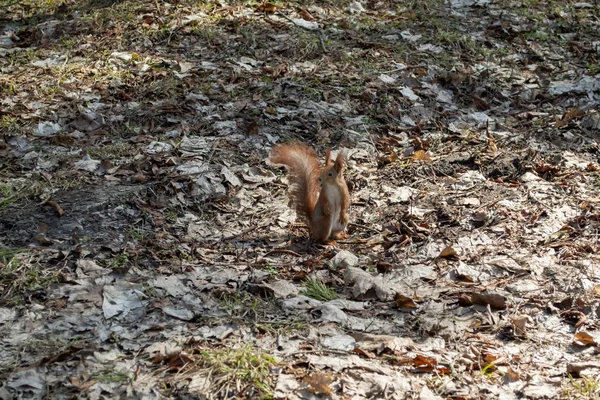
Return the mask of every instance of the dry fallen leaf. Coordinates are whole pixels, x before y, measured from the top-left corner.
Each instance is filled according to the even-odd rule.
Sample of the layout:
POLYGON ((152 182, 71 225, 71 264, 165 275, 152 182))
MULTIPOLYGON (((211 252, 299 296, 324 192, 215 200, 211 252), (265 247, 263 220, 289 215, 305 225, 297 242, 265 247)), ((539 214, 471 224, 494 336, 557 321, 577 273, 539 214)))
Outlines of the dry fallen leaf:
POLYGON ((458 258, 458 254, 457 253, 452 247, 448 246, 449 247, 444 248, 440 254, 439 257, 442 258, 456 259, 458 258))
POLYGON ((417 150, 412 157, 413 160, 417 161, 430 162, 432 161, 431 157, 428 153, 423 150, 417 150))
POLYGON ((183 352, 179 354, 171 357, 168 362, 169 366, 172 370, 179 370, 189 363, 193 363, 194 361, 192 358, 183 352))
POLYGON ((380 166, 381 167, 391 163, 398 160, 398 158, 397 154, 393 151, 391 151, 390 154, 381 156, 377 158, 378 166, 380 166))
POLYGON ((144 173, 140 172, 138 172, 138 173, 132 176, 131 179, 131 183, 137 183, 142 184, 146 183, 147 179, 147 177, 144 173))
POLYGON ((471 295, 471 299, 474 304, 486 305, 490 305, 494 309, 506 309, 506 298, 502 295, 491 293, 474 293, 471 295))
POLYGON ((328 396, 332 394, 332 390, 329 385, 333 382, 334 378, 331 374, 315 373, 304 377, 303 382, 307 387, 308 391, 318 396, 324 395, 328 396))
POLYGON ((397 293, 394 297, 395 304, 397 308, 406 309, 412 309, 416 308, 416 305, 412 298, 398 294, 397 293))
POLYGON ((504 296, 498 294, 488 293, 460 293, 458 300, 459 304, 463 306, 469 306, 474 304, 483 305, 488 305, 495 309, 506 309, 506 300, 504 296))
POLYGON ((353 350, 354 353, 364 356, 368 358, 375 358, 377 357, 374 353, 364 349, 357 347, 356 346, 353 350))
POLYGON ((45 204, 50 206, 54 208, 57 212, 59 216, 60 217, 62 217, 64 215, 64 211, 60 206, 59 204, 54 201, 50 200, 48 200, 45 204))
POLYGON ((526 315, 521 315, 523 316, 518 316, 513 318, 511 321, 512 324, 514 329, 514 334, 517 336, 524 336, 526 333, 526 329, 528 324, 533 324, 533 320, 530 316, 526 315))
POLYGON ((573 343, 576 345, 584 347, 591 345, 598 346, 598 340, 597 342, 598 337, 584 331, 580 331, 575 334, 574 337, 573 343))
POLYGON ((265 2, 265 3, 257 7, 256 6, 257 10, 267 12, 274 12, 284 7, 271 3, 265 2))
POLYGON ((439 366, 437 362, 434 358, 419 354, 413 358, 409 359, 403 359, 396 362, 399 365, 411 364, 415 367, 413 372, 417 372, 421 373, 426 372, 434 372, 442 374, 451 374, 451 370, 444 366, 439 366))

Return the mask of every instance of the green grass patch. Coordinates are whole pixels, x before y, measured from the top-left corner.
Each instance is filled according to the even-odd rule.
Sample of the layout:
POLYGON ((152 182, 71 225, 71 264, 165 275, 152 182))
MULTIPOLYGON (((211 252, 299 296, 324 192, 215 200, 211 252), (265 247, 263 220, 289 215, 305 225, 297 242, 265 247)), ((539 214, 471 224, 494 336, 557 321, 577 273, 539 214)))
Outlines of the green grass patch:
POLYGON ((333 288, 329 287, 319 279, 307 279, 304 283, 305 289, 302 294, 320 301, 327 301, 335 299, 339 297, 333 288))
POLYGON ((204 349, 200 349, 197 364, 208 371, 212 378, 212 393, 225 394, 234 389, 241 388, 239 395, 246 395, 252 398, 273 398, 274 384, 271 374, 271 367, 277 362, 274 358, 249 344, 240 348, 204 349))

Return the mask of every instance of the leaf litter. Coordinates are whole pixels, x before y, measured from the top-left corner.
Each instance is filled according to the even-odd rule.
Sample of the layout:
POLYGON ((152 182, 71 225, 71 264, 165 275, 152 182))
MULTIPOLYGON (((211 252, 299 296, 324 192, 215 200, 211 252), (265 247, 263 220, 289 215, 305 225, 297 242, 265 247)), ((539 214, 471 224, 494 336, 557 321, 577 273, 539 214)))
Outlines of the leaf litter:
POLYGON ((597 156, 600 97, 598 11, 594 4, 465 0, 394 4, 387 2, 305 3, 122 1, 104 7, 97 2, 7 2, 0 18, 0 157, 0 398, 189 398, 316 398, 598 398, 598 314, 600 278, 598 271, 598 205, 600 178, 597 156), (287 205, 285 177, 266 161, 271 145, 291 139, 308 141, 322 153, 328 145, 347 154, 351 200, 349 235, 334 247, 315 247, 287 205))

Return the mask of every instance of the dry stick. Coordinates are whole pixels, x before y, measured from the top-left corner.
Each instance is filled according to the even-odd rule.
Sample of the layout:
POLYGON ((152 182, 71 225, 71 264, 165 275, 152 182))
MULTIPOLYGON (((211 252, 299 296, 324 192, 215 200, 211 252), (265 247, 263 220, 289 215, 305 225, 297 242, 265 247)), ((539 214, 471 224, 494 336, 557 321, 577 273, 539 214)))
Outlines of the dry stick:
POLYGON ((350 221, 348 225, 365 229, 366 230, 368 230, 374 233, 381 234, 382 232, 373 228, 360 224, 351 222, 350 221))
POLYGON ((301 257, 301 254, 299 254, 293 251, 285 249, 273 249, 265 254, 264 257, 268 256, 272 254, 282 253, 283 254, 289 254, 294 256, 301 257))
POLYGON ((254 230, 258 230, 268 226, 271 224, 266 223, 268 224, 264 224, 257 227, 252 227, 245 230, 237 234, 222 238, 221 240, 226 240, 224 241, 232 240, 240 236, 246 235, 254 230))

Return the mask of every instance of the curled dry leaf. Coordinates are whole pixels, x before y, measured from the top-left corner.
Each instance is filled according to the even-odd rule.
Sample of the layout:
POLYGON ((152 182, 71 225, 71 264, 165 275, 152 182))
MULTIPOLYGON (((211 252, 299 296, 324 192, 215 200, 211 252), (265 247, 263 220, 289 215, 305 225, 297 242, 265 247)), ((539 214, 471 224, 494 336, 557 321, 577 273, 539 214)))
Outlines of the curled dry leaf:
POLYGON ((378 157, 377 161, 379 167, 382 167, 393 162, 398 160, 398 156, 397 156, 396 152, 392 151, 389 154, 378 157))
POLYGON ((332 390, 329 385, 333 382, 334 378, 331 374, 315 373, 304 377, 303 382, 307 387, 308 391, 318 396, 324 395, 328 396, 332 394, 332 390))
POLYGON ((59 204, 54 201, 50 200, 48 200, 45 204, 54 208, 56 211, 59 217, 61 217, 64 215, 64 211, 60 206, 59 204))
POLYGON ((490 305, 491 308, 498 309, 506 309, 506 298, 502 295, 491 293, 460 293, 458 300, 459 304, 463 306, 469 306, 474 304, 483 305, 490 305))
POLYGON ((383 274, 389 272, 393 269, 392 264, 388 262, 379 260, 378 262, 377 260, 376 267, 378 272, 383 274))
POLYGON ((353 350, 353 352, 359 355, 363 356, 367 358, 375 358, 377 357, 374 353, 364 349, 357 347, 356 346, 353 350))
POLYGON ((489 305, 493 308, 498 309, 506 309, 506 298, 502 295, 491 293, 486 293, 482 294, 478 293, 473 293, 471 298, 474 304, 489 305))
POLYGON ((474 282, 474 280, 471 276, 464 274, 460 273, 456 273, 455 276, 455 277, 458 281, 472 283, 474 282))
POLYGON ((511 321, 514 331, 515 336, 524 336, 526 333, 526 329, 528 324, 533 324, 533 320, 530 316, 526 315, 522 315, 514 318, 511 321))
POLYGON ((137 183, 142 184, 146 183, 147 180, 147 176, 143 173, 141 172, 139 172, 137 173, 131 177, 131 183, 137 183))
POLYGON ((397 308, 406 309, 412 309, 416 308, 416 305, 412 298, 398 294, 397 293, 394 297, 395 304, 397 308))
POLYGON ((266 2, 264 4, 260 5, 256 8, 259 12, 260 11, 271 13, 275 12, 279 9, 283 8, 283 7, 272 3, 266 2))
POLYGON ((173 370, 177 371, 181 369, 186 365, 190 363, 193 363, 194 361, 190 356, 183 352, 179 354, 174 356, 169 359, 169 366, 171 370, 173 370))
POLYGON ((413 358, 397 360, 396 364, 401 365, 412 364, 415 368, 412 372, 434 372, 442 374, 449 374, 451 373, 450 369, 444 366, 439 366, 437 362, 434 358, 418 354, 413 358))
POLYGON ((431 157, 428 153, 423 150, 417 150, 412 157, 413 160, 416 161, 430 162, 432 161, 431 157))
POLYGON ((441 258, 456 259, 458 258, 458 254, 452 247, 448 246, 447 247, 443 249, 439 256, 441 258))
POLYGON ((594 346, 598 346, 598 335, 593 335, 589 333, 584 331, 579 331, 581 332, 577 332, 574 336, 573 342, 575 345, 584 347, 592 345, 594 346))

